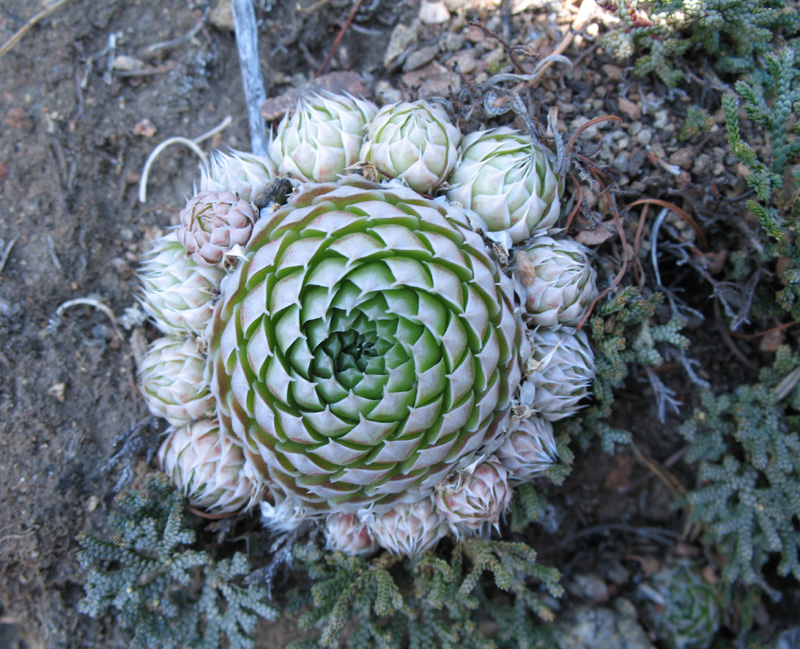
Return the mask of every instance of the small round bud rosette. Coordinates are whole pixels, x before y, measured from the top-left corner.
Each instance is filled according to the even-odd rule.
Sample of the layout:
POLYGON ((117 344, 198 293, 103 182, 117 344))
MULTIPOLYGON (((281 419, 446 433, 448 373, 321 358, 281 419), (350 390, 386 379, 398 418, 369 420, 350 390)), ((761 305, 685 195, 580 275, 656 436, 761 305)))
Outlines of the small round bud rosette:
POLYGON ((331 515, 326 519, 325 528, 326 548, 332 551, 340 551, 350 555, 365 555, 374 552, 378 547, 365 523, 359 521, 358 517, 353 514, 338 513, 331 515))
POLYGON ((461 143, 461 157, 449 180, 448 198, 475 212, 487 237, 506 246, 523 242, 535 234, 555 225, 560 214, 559 179, 543 153, 534 148, 529 136, 507 127, 501 127, 490 130, 475 132, 464 137, 461 143))
POLYGON ((368 525, 369 532, 380 546, 397 555, 414 558, 434 546, 447 532, 447 525, 443 514, 436 508, 433 497, 430 495, 413 503, 401 503, 391 510, 373 519, 368 525))
POLYGON ((255 222, 258 217, 254 206, 231 191, 214 192, 210 191, 201 191, 189 200, 180 214, 180 224, 177 232, 179 240, 193 260, 199 265, 214 266, 221 264, 225 254, 236 245, 244 246, 249 239, 255 222))
POLYGON ((590 386, 595 374, 594 355, 585 331, 572 332, 567 329, 539 329, 534 335, 534 348, 532 360, 533 370, 525 380, 536 386, 533 402, 528 404, 544 418, 552 422, 572 415, 583 406, 579 404, 590 392, 590 386))
POLYGON ((526 309, 534 325, 554 327, 560 324, 576 326, 598 293, 596 285, 596 271, 591 267, 584 247, 573 240, 556 240, 548 236, 540 236, 532 240, 524 252, 516 253, 517 274, 526 291, 526 309))
POLYGON ((508 471, 497 459, 489 459, 449 479, 442 488, 435 493, 436 506, 443 514, 451 526, 457 531, 465 530, 476 531, 487 525, 497 524, 500 516, 509 506, 512 494, 508 481, 508 471))
POLYGON ((256 490, 255 474, 245 458, 240 447, 227 435, 222 434, 216 420, 206 419, 173 429, 158 451, 158 463, 160 470, 166 473, 192 506, 214 515, 233 513, 249 505, 256 490))
POLYGON ((171 425, 180 426, 195 420, 213 416, 215 408, 215 398, 210 394, 208 383, 204 378, 205 357, 197 351, 196 341, 188 338, 180 339, 162 336, 151 344, 142 360, 139 370, 139 377, 141 392, 151 412, 156 416, 165 418, 171 425))
POLYGON ((643 618, 665 645, 679 649, 704 649, 710 646, 717 634, 723 618, 722 588, 707 580, 701 566, 687 559, 668 559, 666 564, 638 587, 638 594, 642 602, 643 618))
POLYGON ((444 110, 423 100, 413 102, 401 102, 384 106, 368 125, 366 139, 361 151, 360 160, 370 163, 392 177, 402 179, 414 190, 423 193, 430 193, 444 181, 454 168, 458 158, 458 146, 461 136, 460 130, 449 119, 444 110))
POLYGON ((336 95, 326 93, 302 98, 294 114, 283 118, 277 129, 276 135, 269 148, 269 154, 280 174, 286 174, 297 180, 307 182, 327 182, 336 180, 347 168, 358 162, 366 124, 371 121, 377 111, 377 107, 369 101, 358 99, 348 95, 336 95))
POLYGON ((534 416, 521 421, 518 428, 507 436, 501 446, 495 451, 495 455, 509 472, 509 481, 517 484, 526 482, 547 470, 552 465, 558 461, 559 456, 554 438, 552 425, 546 420, 540 417, 534 416))
POLYGON ((205 328, 213 309, 212 301, 218 293, 221 281, 226 273, 221 269, 199 265, 188 256, 185 247, 177 240, 177 234, 174 230, 153 243, 151 248, 144 257, 139 275, 142 285, 142 292, 139 298, 143 308, 163 333, 176 336, 199 335, 205 328))
POLYGON ((233 151, 229 154, 216 151, 211 154, 208 166, 202 166, 199 191, 221 192, 226 191, 234 192, 241 199, 251 202, 268 187, 277 175, 274 163, 268 158, 245 152, 233 151))

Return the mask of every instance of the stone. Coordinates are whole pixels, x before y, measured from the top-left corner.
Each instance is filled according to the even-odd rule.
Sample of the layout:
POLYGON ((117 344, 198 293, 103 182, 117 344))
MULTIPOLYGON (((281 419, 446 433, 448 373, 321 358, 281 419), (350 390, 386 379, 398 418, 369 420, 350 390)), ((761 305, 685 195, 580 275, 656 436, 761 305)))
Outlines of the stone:
POLYGON ((429 2, 423 1, 419 10, 419 18, 422 23, 426 25, 441 24, 447 22, 450 18, 450 14, 444 2, 429 2))
POLYGON ((231 0, 219 0, 209 14, 209 22, 216 28, 222 31, 235 32, 235 28, 233 15, 232 4, 231 0))
POLYGON ((419 69, 434 60, 439 51, 437 45, 428 45, 420 48, 410 53, 403 64, 403 72, 410 72, 419 69))
POLYGON ((416 40, 418 29, 416 24, 409 26, 399 23, 392 31, 387 48, 385 52, 383 62, 387 70, 392 69, 397 61, 416 40))

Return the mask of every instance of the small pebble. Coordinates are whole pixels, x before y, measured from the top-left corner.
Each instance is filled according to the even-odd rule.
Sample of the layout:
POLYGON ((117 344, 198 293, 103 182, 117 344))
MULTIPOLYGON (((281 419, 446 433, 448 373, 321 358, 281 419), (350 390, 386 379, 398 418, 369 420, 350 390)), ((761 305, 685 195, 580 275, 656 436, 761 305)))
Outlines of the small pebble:
POLYGON ((422 23, 427 25, 440 24, 447 22, 450 18, 450 14, 444 2, 424 2, 424 0, 419 9, 419 18, 422 23))
POLYGON ((437 45, 430 45, 421 48, 413 52, 407 57, 405 62, 403 65, 403 71, 408 72, 419 69, 432 61, 437 55, 439 51, 437 45))
POLYGON ((613 167, 622 173, 627 173, 629 170, 629 160, 630 154, 626 151, 622 151, 613 159, 612 164, 613 167))
POLYGON ((638 133, 635 134, 636 141, 641 145, 645 146, 651 143, 652 138, 653 134, 651 129, 647 128, 641 128, 638 133))
POLYGON ((669 112, 665 109, 661 109, 655 113, 653 126, 657 129, 664 129, 669 122, 669 112))

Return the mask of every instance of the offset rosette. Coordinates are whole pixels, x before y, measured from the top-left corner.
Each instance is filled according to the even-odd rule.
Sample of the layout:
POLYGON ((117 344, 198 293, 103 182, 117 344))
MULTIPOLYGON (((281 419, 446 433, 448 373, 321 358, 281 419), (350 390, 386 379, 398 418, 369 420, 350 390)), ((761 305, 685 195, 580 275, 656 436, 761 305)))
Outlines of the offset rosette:
POLYGON ((508 471, 497 459, 489 459, 455 476, 450 477, 444 487, 436 492, 435 499, 437 507, 456 531, 463 529, 474 531, 480 530, 487 524, 497 524, 500 516, 508 507, 511 501, 512 491, 508 483, 508 471))
POLYGON ((251 465, 246 460, 240 446, 220 431, 217 421, 212 419, 204 419, 172 430, 159 449, 158 462, 160 470, 167 474, 191 505, 212 514, 228 514, 238 511, 249 504, 257 491, 257 481, 251 465))
POLYGON ((402 179, 414 190, 423 193, 430 193, 444 181, 454 168, 458 158, 458 146, 461 136, 460 130, 449 119, 444 110, 423 100, 413 102, 402 102, 388 105, 382 108, 368 126, 366 140, 361 151, 361 160, 370 163, 393 177, 402 179))
POLYGON ((413 500, 474 459, 475 452, 498 438, 507 428, 513 396, 519 385, 527 343, 522 322, 515 312, 513 283, 492 260, 481 237, 470 229, 464 211, 423 197, 404 186, 386 187, 351 176, 338 183, 305 186, 287 205, 257 223, 243 259, 223 285, 222 295, 207 330, 210 381, 223 427, 236 433, 278 496, 294 494, 319 511, 353 512, 367 505, 384 512, 393 502, 413 500))
POLYGON ((551 466, 558 461, 559 456, 553 433, 552 425, 545 419, 536 416, 521 420, 519 427, 505 438, 501 446, 495 451, 495 455, 510 473, 509 479, 514 483, 521 483, 526 482, 547 470, 551 466))
POLYGON ((171 425, 180 426, 194 420, 202 419, 213 415, 215 410, 215 401, 208 388, 208 383, 204 377, 205 357, 197 351, 197 343, 190 338, 178 339, 170 337, 162 337, 153 342, 149 347, 139 368, 139 377, 141 392, 151 412, 157 416, 165 418, 171 425))
POLYGON ((208 165, 201 168, 201 177, 199 191, 221 192, 226 191, 234 192, 240 198, 249 202, 254 202, 257 196, 266 190, 269 185, 276 177, 276 171, 274 163, 268 158, 245 152, 233 151, 229 154, 216 151, 211 153, 208 165))
POLYGON ((214 192, 202 190, 189 200, 180 214, 180 225, 177 232, 179 240, 193 260, 199 265, 214 266, 221 264, 225 254, 237 245, 244 245, 248 241, 255 221, 258 217, 254 206, 231 191, 214 192))
POLYGON ((518 244, 556 224, 560 213, 559 180, 544 154, 534 147, 529 136, 507 127, 501 127, 490 130, 475 132, 464 137, 461 144, 461 158, 449 180, 451 187, 447 193, 448 198, 477 213, 487 236, 509 247, 509 243, 518 244))
POLYGON ((375 115, 377 108, 373 103, 346 95, 323 94, 301 98, 293 115, 284 117, 277 129, 276 135, 269 148, 269 154, 280 174, 286 174, 297 180, 307 182, 321 182, 334 181, 345 172, 346 168, 358 162, 366 125, 375 115))
POLYGON ((329 550, 340 551, 352 555, 369 554, 377 550, 378 546, 365 523, 359 521, 358 517, 353 514, 332 514, 326 519, 325 530, 326 546, 329 550))
POLYGON ((375 518, 368 526, 369 531, 380 546, 397 555, 413 558, 434 546, 439 539, 446 535, 448 527, 446 520, 442 514, 436 507, 432 496, 429 495, 413 503, 404 503, 375 518))
POLYGON ((142 285, 141 304, 146 313, 152 317, 157 327, 165 334, 177 336, 197 335, 203 331, 212 313, 212 301, 218 292, 221 280, 226 275, 223 270, 213 267, 201 266, 188 257, 186 250, 178 240, 175 230, 155 241, 143 260, 139 275, 142 285))
POLYGON ((524 404, 532 407, 545 419, 552 422, 575 414, 582 406, 580 402, 590 394, 590 386, 595 374, 594 355, 586 333, 582 331, 572 332, 567 329, 539 329, 534 336, 534 349, 532 358, 534 369, 525 380, 535 385, 535 394, 532 403, 524 404))
POLYGON ((526 309, 535 325, 553 327, 563 324, 574 326, 578 324, 597 295, 596 272, 590 265, 584 246, 572 240, 556 240, 548 236, 540 236, 531 241, 525 251, 516 253, 517 273, 526 291, 526 309))

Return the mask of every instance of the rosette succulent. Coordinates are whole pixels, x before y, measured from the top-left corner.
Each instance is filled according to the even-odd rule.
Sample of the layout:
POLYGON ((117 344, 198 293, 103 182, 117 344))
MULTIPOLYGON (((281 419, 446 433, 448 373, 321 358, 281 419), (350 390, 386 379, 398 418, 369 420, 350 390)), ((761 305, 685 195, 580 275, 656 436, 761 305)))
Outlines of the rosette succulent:
POLYGON ((189 255, 198 265, 215 266, 222 262, 225 254, 236 245, 244 245, 249 239, 254 223, 257 218, 257 212, 253 205, 230 191, 215 192, 202 190, 189 200, 179 216, 180 224, 177 231, 178 239, 189 255))
POLYGON ((191 505, 213 515, 233 513, 242 509, 254 499, 257 489, 257 480, 239 445, 228 436, 221 432, 217 420, 203 419, 172 430, 161 446, 158 453, 158 464, 160 469, 169 476, 191 505))
POLYGON ((304 97, 299 103, 293 115, 284 117, 277 129, 275 137, 269 146, 269 154, 279 173, 288 175, 295 180, 306 182, 321 182, 334 181, 349 167, 358 162, 366 125, 371 121, 378 109, 371 102, 346 95, 322 94, 304 97))
POLYGON ((149 347, 139 366, 139 379, 141 392, 150 410, 154 415, 165 418, 171 425, 178 426, 200 419, 212 416, 215 410, 215 401, 208 388, 208 384, 204 377, 205 357, 198 352, 196 342, 190 338, 178 339, 170 337, 162 337, 153 342, 149 347))
POLYGON ((509 506, 512 494, 508 481, 508 470, 497 460, 492 458, 449 478, 435 494, 436 505, 453 528, 458 531, 463 530, 476 531, 488 524, 497 524, 500 516, 509 506))
POLYGON ((371 164, 392 177, 402 179, 414 190, 423 193, 430 193, 440 185, 452 171, 458 159, 458 146, 461 136, 460 130, 449 119, 444 110, 423 100, 412 102, 401 102, 384 106, 369 124, 367 129, 366 140, 361 150, 360 160, 371 164))
POLYGON ((351 176, 338 183, 305 185, 284 207, 259 221, 237 269, 228 277, 206 332, 212 388, 222 426, 237 435, 278 500, 291 493, 321 512, 353 512, 368 506, 380 514, 395 502, 414 500, 440 483, 449 474, 473 462, 476 452, 505 433, 528 349, 523 325, 515 308, 513 284, 491 258, 482 239, 470 229, 464 211, 423 197, 404 186, 388 187, 351 176))
POLYGON ((221 280, 226 275, 222 269, 199 265, 188 257, 186 249, 178 240, 175 230, 153 242, 151 249, 144 256, 139 274, 142 290, 139 300, 143 308, 163 333, 176 336, 198 335, 203 331, 212 313, 214 299, 218 293, 221 280))
POLYGON ((368 525, 368 529, 379 545, 395 554, 413 558, 434 546, 447 532, 448 527, 445 518, 436 507, 432 496, 429 495, 415 502, 400 504, 387 512, 374 518, 368 525))
POLYGON ((477 214, 482 228, 488 237, 505 245, 518 244, 556 224, 560 213, 560 181, 544 154, 534 147, 529 136, 508 127, 475 132, 464 137, 461 143, 461 158, 449 179, 450 187, 446 195, 477 214))
POLYGON ((533 370, 525 379, 536 387, 532 403, 524 404, 531 406, 543 418, 552 422, 572 415, 582 407, 581 402, 590 393, 590 386, 595 374, 594 355, 587 336, 584 331, 573 332, 565 328, 556 330, 541 328, 534 334, 532 364, 533 370))
POLYGON ((686 559, 670 559, 664 567, 639 586, 638 593, 643 601, 644 617, 647 623, 652 626, 658 638, 674 649, 705 649, 711 645, 721 625, 723 611, 721 589, 706 579, 700 567, 686 559))
POLYGON ((557 240, 547 236, 539 236, 530 242, 524 252, 518 252, 516 257, 517 273, 526 291, 526 308, 533 324, 548 327, 554 327, 560 324, 576 326, 598 293, 596 285, 596 271, 591 267, 584 247, 575 241, 565 239, 557 240))
POLYGON ((510 473, 509 479, 514 483, 528 482, 533 478, 547 470, 551 465, 558 461, 558 452, 554 438, 552 425, 547 420, 537 416, 533 416, 520 421, 518 428, 509 434, 504 440, 500 447, 495 451, 495 455, 510 473))
POLYGON ((234 151, 228 154, 217 151, 211 154, 208 165, 201 168, 201 177, 199 191, 221 192, 226 191, 234 192, 240 198, 249 202, 255 202, 257 197, 264 192, 277 175, 275 166, 271 159, 246 152, 234 151))
POLYGON ((356 515, 339 513, 330 515, 326 520, 325 529, 326 547, 331 550, 340 551, 351 555, 370 554, 379 548, 374 540, 366 524, 360 521, 356 515))

